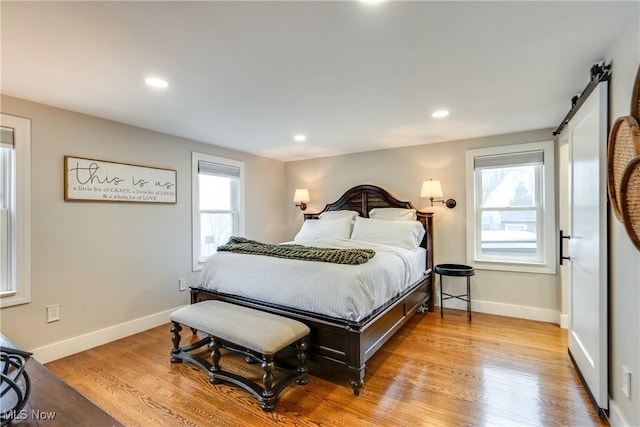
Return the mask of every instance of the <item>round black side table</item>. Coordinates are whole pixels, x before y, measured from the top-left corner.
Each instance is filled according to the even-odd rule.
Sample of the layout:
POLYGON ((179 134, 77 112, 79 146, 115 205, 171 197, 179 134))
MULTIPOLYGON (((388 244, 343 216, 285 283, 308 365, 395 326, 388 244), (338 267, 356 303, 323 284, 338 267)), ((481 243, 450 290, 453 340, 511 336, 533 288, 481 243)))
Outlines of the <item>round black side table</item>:
POLYGON ((440 264, 435 266, 435 273, 440 275, 440 311, 441 319, 443 316, 443 305, 444 300, 455 298, 467 302, 468 321, 472 321, 471 307, 470 277, 475 275, 474 268, 466 265, 456 264, 440 264), (454 295, 443 292, 443 280, 442 276, 449 276, 466 277, 466 294, 454 295))

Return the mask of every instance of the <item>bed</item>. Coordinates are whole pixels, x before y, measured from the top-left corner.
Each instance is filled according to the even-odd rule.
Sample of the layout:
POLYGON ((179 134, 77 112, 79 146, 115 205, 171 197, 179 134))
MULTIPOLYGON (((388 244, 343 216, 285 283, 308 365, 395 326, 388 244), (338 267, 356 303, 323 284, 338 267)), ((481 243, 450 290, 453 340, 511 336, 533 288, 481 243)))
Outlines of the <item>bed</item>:
MULTIPOLYGON (((338 365, 346 374, 355 395, 363 388, 366 363, 409 318, 419 311, 433 311, 433 244, 432 213, 415 211, 415 219, 419 222, 422 233, 415 251, 405 251, 381 245, 372 244, 377 254, 363 265, 360 287, 366 296, 371 289, 379 289, 379 284, 374 286, 369 283, 376 276, 390 276, 386 281, 397 281, 401 285, 395 290, 386 289, 368 299, 352 295, 336 298, 340 308, 328 308, 319 302, 321 298, 314 290, 304 290, 304 295, 273 289, 276 278, 262 265, 267 257, 233 254, 237 257, 244 257, 242 271, 237 273, 231 272, 233 258, 215 258, 208 261, 200 280, 197 286, 191 289, 191 302, 195 303, 206 300, 215 299, 255 308, 301 321, 310 327, 310 357, 315 362, 333 366, 338 365), (393 269, 383 266, 384 259, 398 256, 404 263, 417 261, 421 264, 417 274, 414 267, 405 269, 403 280, 395 280, 392 275, 393 269), (210 283, 210 276, 235 278, 236 288, 210 283), (272 289, 270 293, 258 293, 254 288, 272 289), (368 306, 366 299, 376 300, 368 306), (348 304, 339 304, 344 300, 349 300, 348 304)), ((335 214, 346 211, 356 211, 361 218, 368 218, 372 209, 390 211, 384 208, 415 209, 411 202, 400 201, 378 186, 370 185, 359 185, 348 190, 334 203, 327 204, 323 210, 317 213, 304 213, 305 221, 323 221, 329 211, 335 214)), ((336 284, 342 280, 338 274, 344 267, 309 261, 281 260, 280 264, 293 266, 290 273, 280 273, 283 283, 288 276, 295 278, 293 262, 308 264, 307 276, 323 276, 321 270, 331 271, 332 277, 324 282, 336 284)), ((323 284, 323 290, 331 294, 341 292, 339 286, 327 290, 323 284)), ((343 247, 345 242, 331 241, 335 247, 343 247)), ((354 241, 350 246, 363 247, 360 243, 354 241)), ((357 222, 372 221, 356 218, 357 222)), ((389 226, 397 221, 388 221, 389 226)), ((306 281, 298 280, 298 285, 306 281)))

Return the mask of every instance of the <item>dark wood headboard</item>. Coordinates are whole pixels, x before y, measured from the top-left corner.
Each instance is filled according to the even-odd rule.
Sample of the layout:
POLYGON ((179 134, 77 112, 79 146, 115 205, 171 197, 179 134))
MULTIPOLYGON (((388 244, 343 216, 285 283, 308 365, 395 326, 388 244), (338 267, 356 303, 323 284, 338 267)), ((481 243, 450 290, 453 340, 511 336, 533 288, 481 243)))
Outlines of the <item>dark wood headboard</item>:
POLYGON ((363 217, 367 217, 370 210, 376 208, 388 208, 392 207, 397 208, 416 209, 417 219, 425 226, 426 234, 420 246, 428 251, 427 262, 427 269, 433 268, 433 234, 432 221, 433 213, 418 211, 411 202, 398 200, 381 187, 366 184, 356 186, 348 190, 336 201, 326 205, 322 211, 315 213, 304 213, 305 220, 310 219, 318 219, 320 214, 327 211, 346 210, 357 211, 363 217))

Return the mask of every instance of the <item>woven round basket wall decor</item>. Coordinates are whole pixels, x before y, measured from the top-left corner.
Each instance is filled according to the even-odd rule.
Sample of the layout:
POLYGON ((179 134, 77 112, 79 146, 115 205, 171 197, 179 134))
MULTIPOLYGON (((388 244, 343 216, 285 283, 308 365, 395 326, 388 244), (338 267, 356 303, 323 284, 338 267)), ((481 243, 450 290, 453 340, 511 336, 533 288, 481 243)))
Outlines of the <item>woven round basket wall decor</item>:
POLYGON ((613 210, 619 221, 623 221, 621 205, 621 189, 623 176, 628 164, 636 157, 640 155, 640 127, 636 119, 631 116, 624 116, 618 118, 614 124, 609 135, 608 148, 608 190, 613 210))
POLYGON ((639 66, 634 85, 631 102, 631 115, 640 121, 640 66, 639 66))
POLYGON ((629 163, 622 178, 621 193, 621 207, 623 218, 623 222, 630 237, 637 249, 640 250, 640 156, 637 156, 629 163))

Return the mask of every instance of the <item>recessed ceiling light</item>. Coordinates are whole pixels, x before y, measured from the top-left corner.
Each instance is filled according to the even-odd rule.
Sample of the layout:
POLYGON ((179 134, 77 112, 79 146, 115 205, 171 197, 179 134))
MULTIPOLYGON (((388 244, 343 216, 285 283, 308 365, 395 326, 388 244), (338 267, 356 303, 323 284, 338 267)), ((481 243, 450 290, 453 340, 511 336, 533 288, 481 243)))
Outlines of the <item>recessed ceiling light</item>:
POLYGON ((297 134, 299 135, 296 135, 292 138, 297 142, 304 142, 306 140, 306 136, 301 134, 297 134))
POLYGON ((443 118, 448 116, 449 115, 449 111, 447 110, 439 110, 432 113, 432 115, 433 118, 443 118))
POLYGON ((361 2, 367 4, 376 4, 381 3, 387 0, 358 0, 361 2))
POLYGON ((167 88, 169 85, 167 81, 163 79, 154 77, 149 77, 145 78, 145 83, 149 86, 157 88, 167 88))

